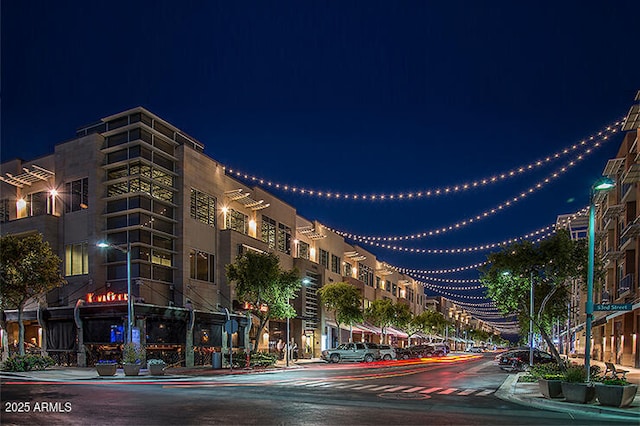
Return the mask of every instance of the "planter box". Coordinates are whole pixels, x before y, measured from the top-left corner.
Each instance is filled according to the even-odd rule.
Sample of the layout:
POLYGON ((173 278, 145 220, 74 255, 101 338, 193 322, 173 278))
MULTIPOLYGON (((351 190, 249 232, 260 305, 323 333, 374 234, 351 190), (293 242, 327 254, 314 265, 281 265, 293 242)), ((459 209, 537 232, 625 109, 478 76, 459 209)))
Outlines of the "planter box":
POLYGON ((579 383, 561 382, 562 391, 567 402, 571 402, 584 404, 593 402, 595 399, 595 388, 593 384, 587 383, 579 383))
POLYGON ((113 363, 115 364, 96 364, 95 366, 97 373, 98 371, 99 376, 113 376, 116 374, 117 364, 113 363))
POLYGON ((633 401, 637 392, 638 386, 634 384, 624 385, 612 385, 596 384, 596 395, 598 400, 601 405, 617 407, 625 407, 630 405, 633 401))
POLYGON ((165 373, 166 364, 151 364, 149 365, 148 366, 148 370, 150 374, 156 376, 160 375, 164 375, 165 373))
POLYGON ((559 398, 563 397, 563 394, 561 384, 562 380, 549 379, 551 380, 543 379, 538 380, 539 389, 543 396, 548 399, 559 398))
POLYGON ((126 376, 138 376, 140 371, 141 365, 139 364, 124 364, 123 367, 125 375, 126 376))

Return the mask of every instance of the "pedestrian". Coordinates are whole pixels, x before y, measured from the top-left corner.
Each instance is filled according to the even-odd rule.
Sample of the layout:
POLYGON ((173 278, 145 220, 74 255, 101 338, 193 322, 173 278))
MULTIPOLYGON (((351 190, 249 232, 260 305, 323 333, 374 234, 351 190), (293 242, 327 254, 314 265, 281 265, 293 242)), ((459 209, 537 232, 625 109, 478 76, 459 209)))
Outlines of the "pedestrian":
POLYGON ((279 339, 276 346, 278 353, 278 355, 279 359, 283 359, 283 352, 285 344, 284 343, 282 339, 279 339))
POLYGON ((299 352, 297 343, 295 342, 293 342, 292 350, 293 352, 293 357, 294 361, 297 361, 299 356, 299 352))

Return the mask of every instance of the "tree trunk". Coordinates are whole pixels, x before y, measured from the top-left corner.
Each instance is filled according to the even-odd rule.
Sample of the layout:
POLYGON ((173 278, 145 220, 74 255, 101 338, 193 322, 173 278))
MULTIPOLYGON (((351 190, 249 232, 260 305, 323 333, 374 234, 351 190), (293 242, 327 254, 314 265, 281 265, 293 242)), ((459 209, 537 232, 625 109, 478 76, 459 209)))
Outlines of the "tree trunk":
POLYGON ((561 371, 565 371, 566 367, 564 362, 560 356, 560 355, 552 340, 540 324, 536 321, 532 319, 534 324, 538 329, 540 331, 541 335, 547 344, 551 353, 560 367, 561 371))
POLYGON ((25 355, 24 340, 24 335, 23 312, 23 304, 18 305, 18 314, 19 336, 18 342, 19 346, 19 355, 25 355))
POLYGON ((260 336, 262 335, 262 331, 263 331, 266 325, 269 320, 269 316, 263 319, 259 317, 258 317, 260 320, 258 328, 256 333, 256 337, 254 341, 253 350, 253 352, 257 352, 259 343, 260 336))

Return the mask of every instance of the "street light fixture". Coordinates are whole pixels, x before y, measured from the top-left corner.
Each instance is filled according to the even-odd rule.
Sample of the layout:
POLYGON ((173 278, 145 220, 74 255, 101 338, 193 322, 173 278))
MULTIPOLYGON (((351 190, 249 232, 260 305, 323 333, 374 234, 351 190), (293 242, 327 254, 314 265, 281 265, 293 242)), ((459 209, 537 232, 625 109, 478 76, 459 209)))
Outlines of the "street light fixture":
POLYGON ((131 289, 132 284, 131 281, 131 246, 130 242, 127 242, 126 249, 122 247, 103 241, 99 241, 96 245, 101 248, 112 248, 126 254, 127 282, 127 323, 125 343, 131 343, 133 339, 132 338, 133 320, 134 316, 133 307, 133 301, 131 289))
POLYGON ((587 374, 587 382, 590 382, 591 340, 591 334, 593 314, 593 291, 594 269, 595 243, 595 193, 602 191, 607 191, 615 187, 615 181, 606 177, 597 181, 591 189, 590 196, 589 214, 588 235, 588 264, 587 287, 586 316, 586 323, 585 362, 585 367, 587 374))

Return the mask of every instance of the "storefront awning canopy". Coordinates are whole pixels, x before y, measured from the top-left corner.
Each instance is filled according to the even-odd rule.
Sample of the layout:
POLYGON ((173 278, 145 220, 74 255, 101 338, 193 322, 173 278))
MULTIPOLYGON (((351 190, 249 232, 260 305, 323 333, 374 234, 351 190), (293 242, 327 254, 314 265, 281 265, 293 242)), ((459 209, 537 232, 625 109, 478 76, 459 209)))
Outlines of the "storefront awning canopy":
POLYGON ((408 338, 408 337, 407 333, 401 331, 389 326, 389 327, 386 328, 387 333, 395 336, 401 338, 408 338))

